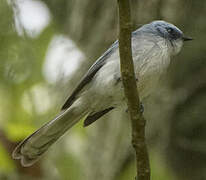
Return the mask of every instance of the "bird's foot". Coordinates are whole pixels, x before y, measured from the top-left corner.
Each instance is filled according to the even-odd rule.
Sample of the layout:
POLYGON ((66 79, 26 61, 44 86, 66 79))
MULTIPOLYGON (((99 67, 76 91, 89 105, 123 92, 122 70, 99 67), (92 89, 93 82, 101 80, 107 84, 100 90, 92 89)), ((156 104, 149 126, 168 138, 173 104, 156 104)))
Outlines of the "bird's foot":
POLYGON ((140 113, 143 113, 144 111, 144 106, 142 102, 140 102, 140 113))
MULTIPOLYGON (((116 80, 115 85, 116 85, 120 82, 122 82, 122 78, 118 76, 115 75, 114 78, 116 80)), ((138 78, 136 76, 135 78, 136 82, 138 82, 138 78)))
MULTIPOLYGON (((142 102, 140 102, 140 112, 142 115, 144 111, 144 107, 142 102)), ((128 113, 128 108, 124 111, 127 113, 128 113)))

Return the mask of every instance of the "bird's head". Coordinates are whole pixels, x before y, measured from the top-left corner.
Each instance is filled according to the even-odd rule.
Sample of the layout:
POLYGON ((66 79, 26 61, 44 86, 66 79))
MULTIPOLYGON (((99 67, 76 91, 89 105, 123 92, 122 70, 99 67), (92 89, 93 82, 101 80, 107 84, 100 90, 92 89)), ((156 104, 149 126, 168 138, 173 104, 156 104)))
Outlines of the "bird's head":
POLYGON ((172 24, 169 23, 164 21, 154 21, 149 24, 148 24, 147 28, 148 26, 151 32, 152 30, 154 34, 159 36, 165 39, 171 46, 172 50, 172 54, 176 54, 180 51, 184 41, 188 41, 193 39, 189 37, 186 37, 182 31, 178 28, 172 24))

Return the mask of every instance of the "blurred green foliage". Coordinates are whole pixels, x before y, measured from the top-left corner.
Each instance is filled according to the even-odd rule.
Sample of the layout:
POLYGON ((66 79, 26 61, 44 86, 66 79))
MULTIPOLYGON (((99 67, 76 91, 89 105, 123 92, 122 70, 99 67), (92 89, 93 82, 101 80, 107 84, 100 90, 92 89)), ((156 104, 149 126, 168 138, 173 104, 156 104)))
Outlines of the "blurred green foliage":
POLYGON ((13 163, 9 154, 1 144, 0 145, 0 164, 1 170, 0 168, 0 173, 11 173, 15 168, 14 164, 13 163))
MULTIPOLYGON (((125 113, 114 112, 106 116, 87 129, 82 128, 82 121, 78 124, 63 138, 36 164, 30 168, 22 168, 17 161, 11 160, 11 153, 15 145, 36 129, 56 115, 63 99, 68 96, 79 80, 88 68, 108 47, 117 37, 117 8, 116 1, 107 0, 103 1, 83 0, 45 0, 39 1, 48 7, 51 15, 51 20, 48 26, 37 36, 30 36, 27 29, 19 22, 17 1, 0 0, 0 126, 0 179, 28 179, 79 180, 83 179, 96 180, 126 180, 134 178, 135 171, 134 156, 130 141, 130 123, 126 121, 125 113), (85 55, 85 60, 80 63, 78 68, 71 76, 66 83, 60 80, 56 83, 55 87, 47 82, 43 74, 43 69, 49 46, 54 36, 60 34, 69 37, 85 55), (44 103, 48 99, 49 107, 45 110, 44 103), (39 94, 37 98, 35 93, 39 94)), ((206 2, 202 0, 197 1, 187 0, 168 0, 140 1, 132 0, 132 8, 134 29, 142 24, 149 22, 155 19, 164 19, 177 25, 188 35, 194 36, 195 41, 186 45, 180 55, 174 58, 168 73, 160 87, 158 92, 145 103, 145 115, 148 121, 147 125, 148 139, 152 172, 152 180, 201 180, 206 179, 205 169, 206 165, 205 132, 205 119, 206 115, 205 108, 206 77, 205 58, 206 2)), ((25 1, 18 1, 20 4, 25 1)))

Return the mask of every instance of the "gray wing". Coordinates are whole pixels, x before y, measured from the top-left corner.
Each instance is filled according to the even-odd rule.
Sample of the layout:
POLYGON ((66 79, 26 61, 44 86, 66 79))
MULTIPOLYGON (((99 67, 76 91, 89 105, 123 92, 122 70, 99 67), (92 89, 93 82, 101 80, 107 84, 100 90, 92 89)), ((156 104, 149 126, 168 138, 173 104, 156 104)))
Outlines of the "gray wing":
POLYGON ((76 98, 76 97, 81 90, 82 90, 84 86, 91 82, 91 81, 95 75, 101 68, 106 62, 106 61, 113 53, 118 47, 118 41, 115 41, 109 49, 93 64, 85 75, 80 82, 73 92, 67 99, 61 109, 62 110, 64 110, 70 107, 76 98))
POLYGON ((97 112, 94 114, 88 116, 84 121, 84 127, 88 126, 97 120, 101 117, 108 113, 109 112, 114 109, 114 107, 110 107, 110 108, 105 109, 101 111, 97 112))

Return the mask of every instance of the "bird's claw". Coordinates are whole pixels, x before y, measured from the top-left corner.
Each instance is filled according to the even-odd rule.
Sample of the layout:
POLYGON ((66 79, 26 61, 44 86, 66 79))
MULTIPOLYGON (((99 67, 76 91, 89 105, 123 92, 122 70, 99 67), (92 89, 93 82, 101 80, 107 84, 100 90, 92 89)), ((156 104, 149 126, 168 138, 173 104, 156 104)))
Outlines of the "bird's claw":
MULTIPOLYGON (((144 107, 142 102, 141 101, 139 107, 140 105, 140 113, 142 114, 144 111, 144 107)), ((128 113, 128 108, 124 111, 127 113, 128 113)))
POLYGON ((140 113, 143 113, 144 111, 144 106, 142 102, 140 102, 140 113))

